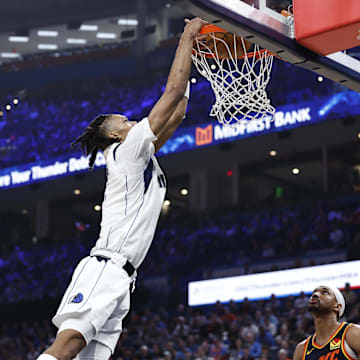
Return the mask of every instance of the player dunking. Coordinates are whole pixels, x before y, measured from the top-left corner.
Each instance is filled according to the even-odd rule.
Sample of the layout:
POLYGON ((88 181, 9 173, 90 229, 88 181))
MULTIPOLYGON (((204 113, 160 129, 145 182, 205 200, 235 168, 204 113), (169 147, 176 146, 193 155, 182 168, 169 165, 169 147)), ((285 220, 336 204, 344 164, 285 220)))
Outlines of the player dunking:
POLYGON ((305 340, 297 345, 294 355, 294 360, 353 360, 360 359, 360 327, 356 325, 344 322, 340 323, 338 321, 343 314, 345 309, 345 302, 344 298, 338 289, 330 286, 319 286, 313 292, 308 304, 308 308, 312 315, 314 320, 315 334, 305 340))
POLYGON ((37 360, 99 359, 108 360, 113 352, 122 330, 122 321, 128 312, 130 304, 130 286, 135 280, 136 272, 148 251, 152 241, 165 195, 166 187, 165 177, 154 155, 171 136, 182 121, 186 111, 188 92, 186 88, 190 74, 193 42, 205 22, 198 18, 191 20, 187 19, 168 78, 165 91, 148 116, 138 123, 129 120, 123 115, 101 115, 91 122, 84 133, 74 142, 80 144, 87 155, 90 155, 89 165, 92 169, 98 150, 102 150, 106 159, 107 179, 102 210, 101 232, 95 246, 88 257, 81 260, 74 271, 71 282, 66 291, 53 321, 59 330, 54 343, 37 360))

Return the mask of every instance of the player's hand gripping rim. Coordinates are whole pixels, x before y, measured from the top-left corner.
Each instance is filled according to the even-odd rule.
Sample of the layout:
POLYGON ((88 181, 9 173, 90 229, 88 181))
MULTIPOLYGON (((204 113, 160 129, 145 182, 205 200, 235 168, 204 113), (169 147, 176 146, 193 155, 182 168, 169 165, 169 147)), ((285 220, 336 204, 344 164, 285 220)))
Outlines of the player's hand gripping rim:
POLYGON ((196 40, 200 40, 204 39, 207 35, 199 35, 200 30, 203 26, 208 24, 209 23, 205 21, 197 17, 192 19, 191 20, 187 18, 185 19, 184 20, 186 24, 184 30, 184 34, 188 35, 191 39, 196 40))

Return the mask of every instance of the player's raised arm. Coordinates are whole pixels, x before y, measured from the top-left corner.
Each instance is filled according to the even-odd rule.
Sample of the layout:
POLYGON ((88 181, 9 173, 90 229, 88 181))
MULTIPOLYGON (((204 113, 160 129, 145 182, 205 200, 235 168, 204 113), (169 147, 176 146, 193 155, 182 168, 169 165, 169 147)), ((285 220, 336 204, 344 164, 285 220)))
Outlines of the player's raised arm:
POLYGON ((198 18, 195 18, 191 20, 185 19, 186 25, 183 33, 180 39, 176 53, 169 75, 164 93, 155 105, 149 115, 149 123, 153 133, 157 136, 162 130, 176 109, 178 105, 183 99, 190 73, 191 67, 191 55, 193 46, 193 42, 202 27, 206 22, 198 18))
POLYGON ((177 106, 170 118, 162 129, 157 136, 157 140, 154 142, 155 148, 155 152, 159 151, 160 149, 167 141, 173 134, 177 128, 182 122, 184 118, 187 107, 188 99, 185 95, 177 106))

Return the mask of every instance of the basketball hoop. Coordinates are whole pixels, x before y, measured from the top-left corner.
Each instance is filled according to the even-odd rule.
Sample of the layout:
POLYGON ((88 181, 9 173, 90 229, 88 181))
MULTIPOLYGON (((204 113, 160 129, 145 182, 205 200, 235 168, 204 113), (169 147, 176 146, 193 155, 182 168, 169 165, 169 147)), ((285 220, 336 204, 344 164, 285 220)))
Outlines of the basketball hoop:
POLYGON ((216 99, 209 116, 215 116, 221 124, 228 126, 235 126, 239 124, 262 119, 266 117, 272 117, 276 109, 271 105, 267 95, 266 88, 270 78, 274 55, 269 50, 261 49, 258 45, 253 44, 242 38, 226 31, 214 25, 204 25, 199 35, 206 35, 194 41, 194 45, 192 59, 195 66, 201 75, 205 77, 210 83, 216 99), (251 47, 253 51, 249 53, 251 47))

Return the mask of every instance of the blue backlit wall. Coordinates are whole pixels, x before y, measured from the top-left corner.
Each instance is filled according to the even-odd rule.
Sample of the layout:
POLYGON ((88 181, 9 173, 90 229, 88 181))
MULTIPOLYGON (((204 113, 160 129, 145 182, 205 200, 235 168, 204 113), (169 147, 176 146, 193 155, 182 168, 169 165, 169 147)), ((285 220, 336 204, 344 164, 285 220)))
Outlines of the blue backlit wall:
MULTIPOLYGON (((360 115, 360 94, 351 91, 347 91, 328 97, 278 108, 273 120, 267 118, 246 124, 242 124, 235 128, 225 127, 217 123, 215 119, 208 123, 197 126, 186 127, 186 118, 183 126, 177 130, 171 139, 158 151, 158 156, 166 156, 166 155, 218 144, 224 142, 240 140, 254 136, 267 134, 295 128, 338 118, 360 115)), ((69 154, 49 160, 37 162, 0 170, 0 189, 7 189, 64 176, 71 175, 87 171, 88 165, 87 157, 69 154)), ((105 160, 102 154, 98 154, 94 167, 105 167, 105 160)))

